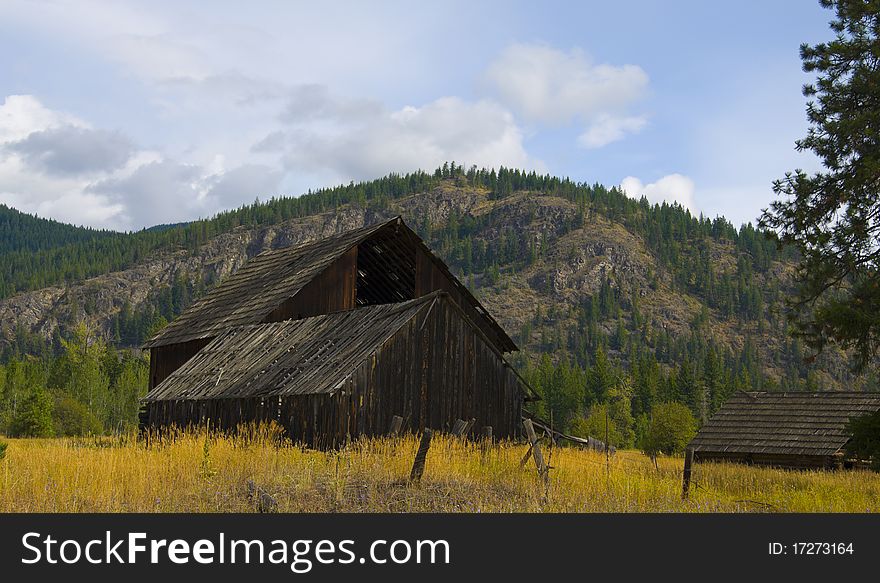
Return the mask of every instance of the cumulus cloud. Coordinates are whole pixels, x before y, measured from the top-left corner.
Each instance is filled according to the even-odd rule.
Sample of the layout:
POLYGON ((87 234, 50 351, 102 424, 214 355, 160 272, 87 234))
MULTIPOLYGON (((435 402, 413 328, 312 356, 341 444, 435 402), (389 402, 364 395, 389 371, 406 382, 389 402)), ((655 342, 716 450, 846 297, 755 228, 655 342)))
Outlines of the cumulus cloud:
POLYGON ((86 123, 74 116, 48 108, 32 95, 9 95, 0 106, 0 201, 23 211, 59 218, 73 223, 108 226, 122 207, 98 194, 91 194, 84 191, 89 181, 75 173, 49 171, 42 165, 47 164, 59 170, 90 164, 87 160, 89 154, 85 153, 86 160, 79 158, 65 146, 47 153, 45 148, 52 142, 43 139, 57 132, 89 131, 86 123))
POLYGON ((27 164, 33 168, 55 175, 71 175, 101 171, 111 171, 123 166, 133 152, 134 148, 130 140, 118 132, 91 129, 73 126, 65 126, 32 132, 25 138, 7 145, 6 150, 19 154, 27 164))
POLYGON ((693 213, 698 212, 694 196, 695 184, 689 177, 676 173, 662 177, 656 181, 645 185, 640 179, 630 176, 625 178, 621 183, 620 187, 627 195, 633 198, 640 198, 644 196, 652 203, 661 203, 665 200, 668 204, 676 202, 693 213))
POLYGON ((91 184, 86 189, 87 193, 101 195, 122 205, 122 219, 131 224, 152 224, 167 223, 209 215, 221 209, 233 207, 257 196, 275 195, 282 174, 276 169, 259 165, 248 164, 214 172, 202 166, 163 159, 141 165, 127 176, 113 177, 91 184))
POLYGON ((629 133, 638 133, 647 123, 645 116, 625 117, 619 117, 603 114, 596 119, 578 138, 578 143, 587 148, 598 148, 622 139, 629 133))
POLYGON ((469 102, 455 97, 443 97, 419 107, 409 106, 393 111, 378 107, 351 107, 321 91, 311 95, 327 97, 327 102, 313 101, 299 110, 309 112, 296 119, 310 121, 284 133, 272 132, 255 145, 255 149, 283 148, 287 168, 309 171, 319 168, 345 179, 367 179, 391 172, 436 167, 444 161, 453 160, 483 166, 544 167, 541 163, 530 158, 523 145, 523 135, 510 112, 492 101, 469 102), (344 124, 335 128, 327 124, 338 121, 344 116, 344 124))
POLYGON ((33 132, 66 125, 78 127, 84 127, 85 123, 74 116, 47 108, 38 100, 30 95, 8 95, 0 107, 0 144, 18 141, 26 138, 33 132))
POLYGON ((0 201, 24 211, 57 218, 73 223, 123 229, 138 228, 158 223, 176 222, 213 214, 220 210, 236 206, 257 196, 275 195, 283 174, 279 168, 250 163, 226 164, 220 155, 207 164, 181 162, 158 152, 138 148, 130 139, 118 132, 91 128, 85 122, 67 114, 49 109, 32 96, 8 96, 0 108, 0 201))
POLYGON ((553 126, 559 126, 577 121, 588 126, 578 141, 584 147, 595 148, 620 139, 627 133, 634 133, 645 127, 645 117, 628 115, 627 111, 647 93, 649 79, 644 70, 634 64, 618 66, 593 63, 580 49, 564 52, 545 45, 516 44, 507 48, 487 69, 484 80, 492 93, 527 120, 553 126))

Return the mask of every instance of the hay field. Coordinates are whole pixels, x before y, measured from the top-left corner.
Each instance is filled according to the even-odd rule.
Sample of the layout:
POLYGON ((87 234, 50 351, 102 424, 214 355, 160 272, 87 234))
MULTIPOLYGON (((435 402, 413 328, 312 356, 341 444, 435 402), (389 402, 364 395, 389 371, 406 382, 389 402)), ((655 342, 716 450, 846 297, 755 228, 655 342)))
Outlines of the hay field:
POLYGON ((233 437, 210 436, 205 433, 180 434, 176 439, 147 447, 131 438, 9 439, 5 458, 0 461, 0 512, 253 512, 254 504, 247 496, 246 482, 252 480, 276 499, 281 512, 875 512, 880 510, 880 475, 864 471, 812 472, 775 470, 726 464, 695 464, 690 500, 680 500, 682 458, 660 458, 657 470, 648 458, 636 451, 619 451, 608 464, 602 453, 560 447, 544 453, 552 465, 549 495, 545 500, 543 487, 531 461, 523 469, 519 462, 526 452, 525 445, 499 444, 484 454, 479 445, 435 435, 422 483, 410 485, 407 481, 418 442, 414 436, 359 441, 338 452, 307 451, 295 446, 278 446, 277 436, 264 429, 233 437))

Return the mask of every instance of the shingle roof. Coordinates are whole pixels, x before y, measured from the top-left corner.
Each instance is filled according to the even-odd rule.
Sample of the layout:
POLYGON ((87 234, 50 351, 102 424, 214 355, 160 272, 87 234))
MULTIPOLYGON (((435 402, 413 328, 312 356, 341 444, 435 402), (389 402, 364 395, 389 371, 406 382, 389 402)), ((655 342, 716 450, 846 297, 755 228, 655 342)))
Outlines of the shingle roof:
POLYGON ((830 392, 739 392, 730 398, 701 429, 689 445, 698 454, 724 453, 733 454, 773 454, 819 456, 833 455, 844 447, 850 436, 845 429, 849 419, 880 410, 880 393, 830 392))

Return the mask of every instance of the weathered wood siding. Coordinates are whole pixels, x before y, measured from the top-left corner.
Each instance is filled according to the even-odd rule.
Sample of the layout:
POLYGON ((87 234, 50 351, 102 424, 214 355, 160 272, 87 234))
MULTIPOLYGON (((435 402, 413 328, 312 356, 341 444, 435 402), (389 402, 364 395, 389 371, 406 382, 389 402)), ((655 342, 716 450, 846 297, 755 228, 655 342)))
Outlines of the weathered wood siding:
POLYGON ((298 319, 355 308, 358 247, 353 247, 302 288, 296 295, 283 302, 280 306, 267 315, 263 322, 278 322, 289 319, 298 319))
POLYGON ((815 456, 803 455, 769 454, 753 454, 710 452, 695 452, 693 461, 702 462, 725 462, 759 466, 793 469, 834 469, 843 467, 844 459, 842 455, 819 455, 815 456))
POLYGON ((471 301, 466 298, 461 290, 453 282, 448 275, 441 270, 433 260, 422 251, 418 251, 416 262, 416 274, 415 297, 421 297, 435 291, 445 291, 462 309, 469 318, 499 347, 505 347, 511 341, 500 337, 497 329, 488 323, 485 316, 479 313, 471 301))
POLYGON ((149 389, 152 389, 164 380, 172 373, 194 356, 199 350, 209 343, 211 339, 200 339, 182 343, 150 348, 150 368, 149 389))
POLYGON ((519 434, 525 388, 518 377, 481 333, 462 318, 461 312, 449 302, 438 299, 410 320, 368 359, 360 364, 334 393, 241 399, 168 400, 150 402, 150 426, 187 425, 211 420, 213 426, 230 429, 243 422, 276 419, 293 440, 324 448, 336 447, 355 437, 385 434, 394 415, 410 418, 409 430, 437 429, 449 430, 456 419, 476 419, 475 428, 492 425, 495 437, 512 438, 519 434))

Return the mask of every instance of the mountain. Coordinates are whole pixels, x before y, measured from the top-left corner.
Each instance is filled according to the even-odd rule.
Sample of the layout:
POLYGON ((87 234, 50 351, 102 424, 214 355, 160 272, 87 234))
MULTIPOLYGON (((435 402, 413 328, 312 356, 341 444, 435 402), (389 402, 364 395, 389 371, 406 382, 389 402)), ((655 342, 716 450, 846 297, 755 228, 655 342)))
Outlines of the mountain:
POLYGON ((420 172, 257 203, 201 221, 126 234, 60 237, 57 244, 29 242, 23 230, 0 259, 1 264, 27 266, 39 275, 40 261, 51 258, 53 268, 35 279, 52 283, 38 288, 25 279, 16 280, 16 289, 28 289, 0 299, 0 336, 4 354, 52 351, 75 322, 87 319, 119 346, 138 346, 154 329, 183 311, 190 302, 261 251, 315 239, 400 214, 461 277, 524 350, 516 360, 539 385, 546 375, 593 374, 608 362, 613 370, 625 372, 634 387, 633 399, 655 399, 638 391, 655 391, 661 399, 682 400, 703 416, 736 389, 856 388, 874 386, 876 375, 851 376, 846 355, 832 348, 809 364, 799 341, 789 336, 782 303, 790 289, 795 256, 749 225, 737 229, 723 218, 695 217, 678 205, 654 205, 627 197, 617 189, 506 169, 466 171, 453 163, 430 174, 420 172), (45 259, 28 262, 17 254, 33 245, 45 259), (72 273, 89 275, 75 282, 72 273))
POLYGON ((53 220, 41 218, 33 215, 21 212, 4 204, 0 204, 0 255, 4 256, 18 252, 33 252, 60 247, 71 244, 81 243, 113 236, 114 232, 70 225, 53 220))

